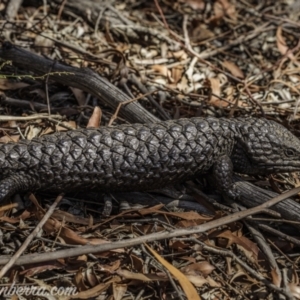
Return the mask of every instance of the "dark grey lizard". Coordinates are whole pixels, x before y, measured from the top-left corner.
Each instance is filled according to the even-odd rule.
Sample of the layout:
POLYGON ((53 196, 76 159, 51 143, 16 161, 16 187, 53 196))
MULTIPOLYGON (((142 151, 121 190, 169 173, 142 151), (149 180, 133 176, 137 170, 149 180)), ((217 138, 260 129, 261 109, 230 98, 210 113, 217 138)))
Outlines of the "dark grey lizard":
POLYGON ((114 127, 103 127, 99 129, 83 129, 43 136, 30 141, 22 140, 17 143, 4 144, 0 146, 0 201, 17 192, 22 191, 48 190, 55 191, 71 191, 77 189, 96 189, 106 191, 117 191, 148 190, 155 189, 211 172, 215 178, 219 190, 224 192, 231 196, 236 196, 236 192, 232 183, 232 171, 247 174, 265 174, 300 170, 300 141, 286 129, 277 123, 265 119, 247 118, 228 119, 204 118, 192 118, 160 122, 155 124, 145 124, 121 125, 114 127))

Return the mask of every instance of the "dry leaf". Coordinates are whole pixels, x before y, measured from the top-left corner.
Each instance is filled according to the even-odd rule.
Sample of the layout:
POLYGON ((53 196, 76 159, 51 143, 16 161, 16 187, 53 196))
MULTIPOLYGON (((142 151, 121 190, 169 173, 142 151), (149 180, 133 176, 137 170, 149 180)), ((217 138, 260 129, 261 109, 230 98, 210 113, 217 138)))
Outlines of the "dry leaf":
POLYGON ((182 66, 177 66, 179 67, 175 67, 171 69, 171 73, 172 83, 177 84, 180 80, 182 76, 184 70, 182 66))
POLYGON ((131 253, 130 256, 131 262, 134 269, 138 271, 142 272, 144 264, 144 260, 141 258, 131 253))
POLYGON ((15 81, 10 80, 5 78, 0 78, 0 90, 14 90, 22 88, 27 87, 29 84, 21 82, 15 81))
MULTIPOLYGON (((276 33, 276 37, 277 47, 279 51, 282 55, 286 55, 289 50, 288 46, 287 46, 284 38, 282 34, 282 28, 280 25, 277 29, 276 33)), ((288 57, 292 60, 296 59, 295 58, 293 54, 294 53, 288 53, 287 57, 288 57)))
POLYGON ((163 76, 168 77, 170 74, 170 72, 168 68, 166 67, 168 66, 160 65, 153 65, 151 66, 152 70, 153 70, 157 73, 163 76))
POLYGON ((168 262, 155 251, 150 247, 146 244, 145 245, 147 248, 156 259, 175 277, 179 282, 188 300, 199 300, 201 299, 193 285, 191 283, 185 275, 172 265, 168 262))
POLYGON ((205 8, 205 4, 204 0, 182 0, 179 2, 184 3, 189 6, 194 10, 203 10, 205 8))
POLYGON ((181 269, 182 272, 187 275, 208 275, 216 268, 208 262, 206 261, 202 261, 204 262, 194 263, 189 265, 182 268, 181 269))
POLYGON ((42 128, 34 125, 29 125, 28 127, 27 125, 26 132, 26 137, 28 140, 32 140, 34 138, 39 136, 42 131, 42 128))
POLYGON ((220 78, 209 78, 208 81, 209 82, 212 94, 210 98, 210 99, 209 103, 213 105, 218 106, 225 107, 229 104, 221 100, 217 97, 215 96, 221 96, 221 85, 219 79, 220 78))
POLYGON ((50 265, 49 262, 39 266, 31 267, 28 268, 19 272, 20 275, 25 275, 23 276, 31 277, 37 274, 52 270, 59 269, 65 269, 65 266, 60 263, 57 261, 53 261, 50 265))
POLYGON ((290 291, 295 298, 300 299, 300 286, 293 283, 288 283, 288 288, 289 286, 290 291))
POLYGON ((209 39, 213 37, 214 37, 214 33, 208 29, 206 24, 201 23, 197 26, 193 27, 191 35, 191 40, 194 42, 200 42, 204 40, 209 39))
POLYGON ((89 120, 88 125, 87 123, 87 128, 91 128, 89 127, 95 128, 99 128, 100 126, 101 119, 102 115, 102 111, 100 107, 98 106, 96 106, 93 111, 93 113, 89 120))
POLYGON ((77 101, 79 106, 84 106, 86 103, 86 97, 83 91, 81 90, 70 86, 69 88, 71 89, 77 101))
POLYGON ((112 288, 113 288, 113 292, 114 300, 119 300, 123 299, 123 297, 125 294, 127 290, 127 284, 121 284, 113 283, 112 288))
POLYGON ((202 287, 205 284, 210 286, 211 287, 221 287, 221 284, 218 283, 210 277, 204 278, 202 276, 192 275, 186 275, 186 276, 194 285, 198 287, 202 287))
POLYGON ((51 48, 54 46, 54 42, 51 38, 47 38, 48 35, 51 36, 51 32, 41 32, 41 34, 37 34, 35 38, 34 43, 35 47, 36 47, 44 54, 48 54, 50 50, 49 48, 51 48))
POLYGON ((212 217, 209 217, 201 215, 199 213, 191 211, 185 212, 170 212, 162 211, 161 208, 165 205, 161 204, 158 204, 158 205, 148 208, 143 208, 139 210, 138 209, 139 214, 145 216, 145 215, 154 214, 162 214, 168 216, 176 217, 185 220, 199 220, 203 222, 206 221, 211 220, 212 217))
POLYGON ((74 282, 76 286, 79 291, 84 291, 88 289, 88 287, 85 282, 84 277, 83 269, 82 267, 78 269, 76 273, 74 278, 74 282))
POLYGON ((129 271, 124 269, 120 269, 116 271, 116 275, 117 274, 122 277, 128 279, 141 281, 145 282, 158 281, 165 281, 169 279, 165 276, 159 276, 155 274, 147 274, 132 272, 129 271))
POLYGON ((223 67, 224 67, 234 76, 238 78, 242 78, 243 80, 244 76, 243 71, 234 63, 229 61, 225 61, 222 63, 223 67))
POLYGON ((185 52, 187 51, 181 50, 180 50, 176 52, 173 52, 172 51, 171 56, 179 60, 180 61, 186 60, 189 57, 187 53, 185 52))
POLYGON ((29 279, 42 289, 49 292, 47 299, 50 300, 59 299, 61 298, 55 298, 55 297, 51 295, 52 286, 45 283, 44 281, 36 279, 29 277, 27 278, 29 279))
MULTIPOLYGON (((173 249, 183 249, 190 248, 190 246, 182 241, 176 240, 170 240, 169 243, 169 247, 173 249)), ((182 256, 181 259, 183 259, 182 256)))
POLYGON ((176 87, 179 91, 183 91, 184 93, 187 92, 188 88, 189 90, 189 82, 186 76, 182 76, 181 80, 176 86, 176 87))
POLYGON ((176 217, 180 218, 184 220, 199 220, 203 222, 207 221, 212 219, 212 217, 207 217, 198 213, 193 211, 181 212, 171 212, 159 211, 158 213, 169 216, 176 217))
POLYGON ((6 135, 0 138, 0 143, 16 142, 18 142, 20 139, 20 135, 9 135, 11 136, 6 135))
POLYGON ((214 3, 213 7, 215 16, 210 20, 213 21, 218 21, 224 17, 226 15, 230 18, 235 21, 237 18, 236 9, 235 11, 235 6, 232 4, 227 0, 218 0, 214 3))
POLYGON ((259 249, 257 245, 245 237, 244 236, 240 236, 240 237, 233 234, 231 231, 227 230, 223 232, 222 232, 216 236, 220 237, 225 238, 229 241, 228 242, 227 248, 228 247, 234 243, 242 247, 246 250, 251 252, 253 256, 254 259, 257 260, 259 251, 259 249))
POLYGON ((71 299, 90 299, 95 297, 101 294, 102 292, 107 290, 110 286, 113 281, 111 280, 105 283, 101 283, 90 289, 88 289, 84 291, 82 291, 73 296, 71 296, 71 299))
POLYGON ((275 268, 271 270, 272 281, 274 285, 276 285, 278 287, 282 286, 281 285, 282 279, 280 271, 275 269, 275 268))
POLYGON ((74 215, 64 211, 58 210, 57 210, 53 212, 52 217, 60 221, 65 220, 65 222, 77 224, 84 225, 88 226, 89 224, 89 219, 78 216, 74 216, 74 215))
POLYGON ((233 275, 230 280, 230 283, 232 283, 237 279, 241 277, 244 277, 248 279, 252 279, 251 278, 244 270, 238 270, 240 271, 236 271, 233 275))
MULTIPOLYGON (((55 125, 55 130, 53 130, 53 127, 47 127, 41 132, 40 136, 46 135, 49 134, 56 132, 63 132, 69 130, 64 127, 57 124, 55 125)), ((64 124, 76 130, 77 126, 75 121, 71 121, 65 122, 65 121, 60 124, 63 124, 64 124)))
MULTIPOLYGON (((85 270, 85 279, 88 284, 93 287, 94 286, 96 286, 99 282, 98 278, 97 277, 94 272, 93 268, 90 268, 90 267, 85 270)), ((86 255, 85 258, 87 258, 86 255)))
POLYGON ((104 271, 111 273, 115 272, 118 268, 119 270, 120 264, 121 266, 121 261, 119 260, 115 260, 117 261, 112 262, 108 265, 98 264, 98 266, 99 270, 104 271))

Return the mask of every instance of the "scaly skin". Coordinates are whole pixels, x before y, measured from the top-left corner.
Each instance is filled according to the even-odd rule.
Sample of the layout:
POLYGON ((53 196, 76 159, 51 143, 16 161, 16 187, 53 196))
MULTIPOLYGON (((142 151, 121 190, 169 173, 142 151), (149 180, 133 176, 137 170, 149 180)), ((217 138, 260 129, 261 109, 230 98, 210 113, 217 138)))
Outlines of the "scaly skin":
POLYGON ((233 171, 248 174, 265 174, 300 170, 300 141, 286 129, 277 123, 265 119, 247 118, 228 119, 204 118, 193 118, 161 122, 154 124, 145 124, 121 125, 114 127, 103 127, 99 129, 82 129, 35 138, 31 141, 23 140, 17 143, 0 144, 0 201, 17 192, 38 190, 61 191, 65 192, 82 189, 94 189, 106 191, 126 191, 155 189, 211 172, 215 178, 218 189, 233 197, 237 196, 231 177, 233 171))

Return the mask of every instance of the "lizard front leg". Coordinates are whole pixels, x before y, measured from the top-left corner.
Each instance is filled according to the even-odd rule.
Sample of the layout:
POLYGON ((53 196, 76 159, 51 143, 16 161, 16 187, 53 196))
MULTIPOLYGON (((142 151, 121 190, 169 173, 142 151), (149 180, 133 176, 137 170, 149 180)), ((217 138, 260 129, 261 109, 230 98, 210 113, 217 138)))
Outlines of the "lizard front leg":
POLYGON ((234 199, 238 198, 239 197, 239 193, 234 184, 232 179, 233 173, 233 165, 231 160, 229 156, 225 155, 219 157, 212 167, 212 176, 215 181, 214 185, 215 185, 218 190, 222 193, 224 193, 228 196, 234 199))

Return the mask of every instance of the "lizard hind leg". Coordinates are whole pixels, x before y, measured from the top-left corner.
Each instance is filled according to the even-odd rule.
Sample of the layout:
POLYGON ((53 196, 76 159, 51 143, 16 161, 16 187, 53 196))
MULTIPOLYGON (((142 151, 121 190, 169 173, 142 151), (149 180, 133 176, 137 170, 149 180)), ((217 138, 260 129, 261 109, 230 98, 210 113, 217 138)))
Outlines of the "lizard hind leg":
POLYGON ((31 177, 27 176, 23 174, 18 174, 16 175, 10 176, 0 181, 0 204, 8 198, 14 194, 18 192, 34 189, 36 189, 34 182, 31 177))

